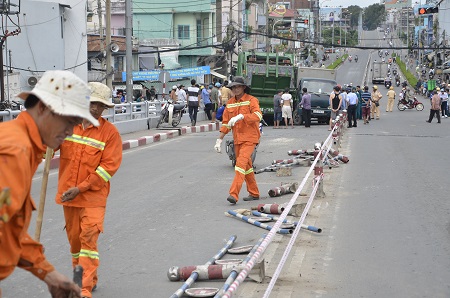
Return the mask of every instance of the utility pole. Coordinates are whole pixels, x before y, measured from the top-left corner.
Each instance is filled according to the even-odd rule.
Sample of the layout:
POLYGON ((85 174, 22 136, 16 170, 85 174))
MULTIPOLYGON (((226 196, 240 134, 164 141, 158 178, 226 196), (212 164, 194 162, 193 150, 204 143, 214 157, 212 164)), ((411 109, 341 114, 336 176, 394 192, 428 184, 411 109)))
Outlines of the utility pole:
POLYGON ((99 40, 101 56, 101 68, 103 72, 105 53, 105 49, 103 35, 103 15, 102 2, 101 0, 97 0, 98 22, 99 20, 99 40))
POLYGON ((266 53, 269 53, 270 51, 269 31, 269 0, 267 0, 266 5, 266 9, 265 13, 266 19, 266 53))
MULTIPOLYGON (((5 92, 4 71, 4 66, 3 61, 4 63, 3 48, 4 44, 7 38, 8 37, 20 34, 21 30, 19 26, 16 30, 3 30, 4 35, 0 37, 0 103, 3 103, 5 100, 5 92)), ((4 7, 1 7, 0 12, 1 15, 11 15, 15 14, 17 17, 17 24, 19 18, 20 10, 20 5, 12 4, 9 2, 3 2, 4 7), (11 6, 17 7, 17 11, 11 11, 11 6)))
POLYGON ((106 29, 106 84, 111 90, 112 88, 112 68, 111 63, 112 57, 111 44, 111 0, 106 0, 105 4, 106 8, 105 12, 106 16, 106 25, 105 23, 106 29))
POLYGON ((133 49, 132 40, 132 0, 125 0, 125 17, 126 29, 125 27, 126 33, 126 99, 129 104, 133 101, 133 85, 132 62, 132 47, 133 49))

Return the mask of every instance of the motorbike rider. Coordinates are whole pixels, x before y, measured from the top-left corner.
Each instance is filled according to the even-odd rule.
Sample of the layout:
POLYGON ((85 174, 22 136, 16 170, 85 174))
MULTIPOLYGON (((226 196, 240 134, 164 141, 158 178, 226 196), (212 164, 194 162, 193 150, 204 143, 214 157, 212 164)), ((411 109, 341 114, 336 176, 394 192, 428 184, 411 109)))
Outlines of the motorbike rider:
POLYGON ((408 106, 412 107, 413 103, 412 97, 410 93, 410 88, 408 87, 407 86, 404 93, 404 97, 403 98, 406 103, 408 106))
POLYGON ((352 56, 350 54, 348 58, 349 62, 353 61, 352 60, 352 56))
POLYGON ((355 62, 358 62, 358 57, 359 56, 355 55, 355 62))

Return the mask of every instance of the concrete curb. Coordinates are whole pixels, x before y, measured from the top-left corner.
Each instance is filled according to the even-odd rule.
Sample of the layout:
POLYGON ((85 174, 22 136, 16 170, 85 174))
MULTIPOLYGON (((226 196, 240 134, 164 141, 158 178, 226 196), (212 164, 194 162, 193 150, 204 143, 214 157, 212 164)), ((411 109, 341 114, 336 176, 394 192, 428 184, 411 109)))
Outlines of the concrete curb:
MULTIPOLYGON (((122 149, 126 150, 146 145, 168 139, 187 134, 201 132, 215 131, 220 129, 220 123, 208 123, 204 124, 195 126, 184 126, 178 129, 175 129, 164 132, 155 133, 154 135, 144 136, 137 139, 126 140, 122 142, 122 149)), ((50 169, 58 169, 60 156, 55 156, 50 163, 50 169)), ((39 166, 36 172, 43 172, 44 160, 39 166)))

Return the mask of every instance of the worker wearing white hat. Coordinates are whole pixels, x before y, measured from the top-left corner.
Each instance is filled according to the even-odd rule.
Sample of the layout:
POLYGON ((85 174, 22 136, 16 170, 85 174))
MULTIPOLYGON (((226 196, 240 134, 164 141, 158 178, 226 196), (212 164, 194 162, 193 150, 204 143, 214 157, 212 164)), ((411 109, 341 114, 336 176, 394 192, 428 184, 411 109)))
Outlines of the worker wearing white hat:
POLYGON ((17 266, 30 272, 47 284, 52 297, 66 297, 71 293, 73 297, 81 297, 81 289, 68 278, 56 271, 52 264, 46 260, 43 247, 39 242, 34 240, 27 232, 35 205, 30 193, 33 176, 42 160, 46 147, 55 148, 59 147, 66 137, 72 135, 74 126, 80 123, 84 118, 95 125, 100 123, 89 113, 89 104, 90 90, 86 83, 69 71, 61 71, 57 70, 45 72, 32 91, 22 92, 18 96, 25 100, 25 106, 27 110, 20 113, 16 120, 0 123, 0 189, 3 195, 10 193, 10 204, 0 205, 0 280, 7 278, 17 266))

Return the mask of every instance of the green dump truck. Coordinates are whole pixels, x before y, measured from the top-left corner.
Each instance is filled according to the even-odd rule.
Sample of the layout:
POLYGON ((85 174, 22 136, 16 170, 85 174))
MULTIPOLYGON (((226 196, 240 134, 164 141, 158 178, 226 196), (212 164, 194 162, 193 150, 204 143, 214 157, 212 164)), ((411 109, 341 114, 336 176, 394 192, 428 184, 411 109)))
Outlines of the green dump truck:
POLYGON ((251 88, 250 94, 258 98, 262 112, 266 121, 273 121, 273 99, 278 90, 290 89, 294 100, 294 107, 297 106, 296 78, 297 74, 297 70, 294 64, 294 56, 290 54, 281 55, 273 53, 269 53, 241 52, 238 57, 238 62, 236 71, 236 75, 245 77, 251 88))

